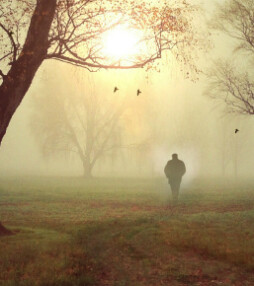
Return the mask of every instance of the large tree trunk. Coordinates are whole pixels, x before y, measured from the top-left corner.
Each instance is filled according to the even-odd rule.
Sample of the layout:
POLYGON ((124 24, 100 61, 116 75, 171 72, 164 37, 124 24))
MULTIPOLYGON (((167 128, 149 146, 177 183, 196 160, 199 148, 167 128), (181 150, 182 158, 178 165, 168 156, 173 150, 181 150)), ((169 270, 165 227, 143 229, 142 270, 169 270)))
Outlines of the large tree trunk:
MULTIPOLYGON (((48 35, 53 19, 56 7, 56 0, 37 0, 37 4, 32 17, 24 46, 20 55, 16 61, 12 63, 12 66, 7 75, 3 79, 3 81, 0 87, 0 145, 1 143, 11 119, 22 100, 27 92, 38 69, 47 55, 48 43, 48 35)), ((2 234, 10 234, 10 232, 0 224, 2 234)))
POLYGON ((31 84, 36 72, 42 63, 46 56, 48 47, 48 36, 55 12, 56 4, 56 0, 37 0, 37 4, 31 20, 25 43, 21 53, 17 60, 13 63, 11 68, 8 73, 3 79, 2 85, 0 87, 0 145, 5 134, 10 121, 17 108, 21 102, 29 88, 31 84))
POLYGON ((92 172, 93 166, 89 161, 85 160, 84 159, 83 163, 84 177, 87 178, 91 178, 92 176, 92 172))

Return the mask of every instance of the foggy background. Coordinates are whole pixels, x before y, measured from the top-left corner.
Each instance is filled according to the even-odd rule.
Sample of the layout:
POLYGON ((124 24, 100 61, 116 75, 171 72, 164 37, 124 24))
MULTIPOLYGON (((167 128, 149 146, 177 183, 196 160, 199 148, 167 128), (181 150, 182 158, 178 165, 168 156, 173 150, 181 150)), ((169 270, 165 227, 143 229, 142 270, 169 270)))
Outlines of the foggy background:
MULTIPOLYGON (((187 170, 184 180, 186 184, 197 178, 206 177, 244 178, 253 176, 254 148, 254 119, 250 116, 230 115, 225 113, 225 106, 220 102, 213 101, 204 94, 207 87, 207 78, 202 72, 198 75, 199 79, 186 78, 173 59, 164 60, 159 65, 160 72, 140 70, 124 71, 109 71, 102 70, 94 73, 54 61, 45 61, 37 73, 28 93, 12 119, 0 149, 0 171, 2 176, 13 175, 74 176, 82 176, 83 172, 82 165, 78 157, 53 156, 46 159, 43 155, 32 131, 31 123, 34 110, 33 102, 36 96, 46 94, 51 95, 84 92, 92 92, 86 83, 88 77, 98 96, 111 95, 112 105, 118 96, 127 96, 131 101, 131 108, 125 116, 124 139, 130 143, 145 144, 146 148, 123 148, 112 157, 99 160, 94 166, 93 176, 164 176, 163 170, 172 153, 178 153, 180 159, 185 162, 187 170), (113 93, 114 86, 119 87, 119 92, 113 93), (137 97, 136 92, 138 88, 143 92, 137 97), (241 131, 237 135, 233 132, 237 128, 241 131)), ((199 55, 198 66, 204 72, 212 63, 213 59, 220 57, 233 57, 232 51, 232 41, 225 36, 215 32, 211 38, 212 43, 209 52, 199 55)), ((202 19, 197 19, 204 28, 207 20, 211 16, 214 6, 214 1, 200 1, 206 13, 202 19)), ((244 56, 240 64, 245 67, 244 56)))

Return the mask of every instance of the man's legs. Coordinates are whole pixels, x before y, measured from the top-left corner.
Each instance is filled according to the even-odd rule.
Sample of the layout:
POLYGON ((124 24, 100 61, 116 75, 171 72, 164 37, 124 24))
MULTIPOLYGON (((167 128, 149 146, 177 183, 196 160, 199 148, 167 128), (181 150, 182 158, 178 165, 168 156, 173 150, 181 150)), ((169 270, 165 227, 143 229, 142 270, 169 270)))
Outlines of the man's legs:
POLYGON ((177 189, 172 189, 172 192, 173 204, 176 204, 178 201, 178 197, 179 193, 177 189))
POLYGON ((182 181, 178 180, 172 180, 174 181, 170 182, 170 184, 172 192, 173 204, 177 204, 178 200, 180 186, 180 182, 182 181))

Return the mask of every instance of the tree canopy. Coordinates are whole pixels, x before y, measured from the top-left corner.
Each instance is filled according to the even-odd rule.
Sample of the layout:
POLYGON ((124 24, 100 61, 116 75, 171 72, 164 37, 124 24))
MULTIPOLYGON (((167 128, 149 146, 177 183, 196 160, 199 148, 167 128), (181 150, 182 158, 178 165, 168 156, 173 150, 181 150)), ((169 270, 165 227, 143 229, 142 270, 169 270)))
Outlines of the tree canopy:
POLYGON ((207 90, 208 95, 215 99, 226 103, 227 110, 234 113, 243 114, 254 115, 254 84, 252 70, 253 70, 254 56, 254 2, 250 0, 228 0, 223 4, 218 4, 216 12, 211 22, 210 27, 227 35, 233 40, 234 45, 233 54, 229 60, 224 60, 226 59, 216 61, 208 73, 209 84, 207 90), (240 70, 244 62, 245 62, 244 70, 240 70))
POLYGON ((97 161, 103 158, 115 156, 117 151, 123 148, 133 147, 135 145, 127 145, 123 138, 127 132, 126 121, 123 117, 131 104, 131 99, 121 94, 121 90, 116 94, 99 93, 95 86, 95 83, 90 80, 82 80, 82 86, 85 82, 86 89, 83 89, 79 81, 75 81, 75 89, 70 87, 63 92, 46 92, 33 97, 33 112, 31 118, 31 122, 32 132, 39 146, 42 153, 45 157, 58 156, 64 156, 68 159, 73 156, 79 159, 83 166, 84 176, 89 178, 92 174, 93 168, 97 161))
MULTIPOLYGON (((142 67, 156 59, 161 58, 163 50, 170 50, 179 55, 183 55, 183 47, 195 44, 193 34, 191 23, 191 13, 196 9, 185 1, 158 3, 151 1, 141 1, 89 0, 62 0, 56 1, 54 0, 50 2, 57 2, 49 10, 54 10, 54 16, 48 32, 47 52, 44 59, 54 59, 66 62, 93 70, 101 68, 135 68, 142 67), (144 31, 143 37, 139 40, 149 47, 146 53, 135 55, 135 58, 122 60, 115 62, 103 55, 101 38, 107 31, 120 24, 125 24, 130 28, 144 31)), ((43 7, 40 7, 45 0, 31 1, 25 0, 14 2, 9 0, 4 3, 0 4, 1 17, 0 28, 0 40, 5 43, 1 47, 0 51, 2 64, 5 71, 17 60, 21 53, 28 34, 26 34, 32 24, 30 21, 32 16, 37 17, 34 12, 36 7, 43 16, 50 13, 46 9, 42 12, 43 7)), ((39 37, 40 30, 36 31, 39 37)))
POLYGON ((178 60, 184 64, 191 63, 191 52, 190 46, 195 47, 197 43, 192 23, 192 16, 195 8, 184 0, 178 1, 148 1, 88 0, 26 0, 14 1, 9 0, 0 2, 0 67, 0 143, 5 133, 10 121, 17 108, 28 90, 37 71, 44 60, 54 59, 95 71, 101 68, 108 68, 123 69, 147 67, 162 56, 163 51, 168 50, 175 54, 178 60), (103 54, 101 39, 105 32, 120 24, 142 31, 143 35, 139 42, 145 45, 147 50, 130 58, 114 60, 103 54))

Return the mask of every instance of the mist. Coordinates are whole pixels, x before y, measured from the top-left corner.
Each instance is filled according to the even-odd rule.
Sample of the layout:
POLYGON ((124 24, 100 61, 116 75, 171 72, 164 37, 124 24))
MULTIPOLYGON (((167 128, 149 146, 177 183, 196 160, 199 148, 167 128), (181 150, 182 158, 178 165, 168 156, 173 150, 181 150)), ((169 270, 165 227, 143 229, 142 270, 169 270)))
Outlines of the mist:
POLYGON ((254 143, 254 128, 252 117, 226 114, 221 105, 216 104, 204 95, 205 78, 194 82, 184 78, 177 72, 175 77, 170 67, 163 67, 160 73, 155 72, 147 74, 143 71, 122 72, 112 71, 101 71, 91 74, 81 70, 76 71, 61 64, 53 64, 44 64, 32 85, 28 95, 15 115, 12 121, 0 150, 0 166, 1 174, 10 175, 82 176, 82 167, 78 158, 61 156, 44 157, 31 130, 31 126, 33 107, 33 100, 36 95, 50 94, 53 98, 54 94, 92 93, 85 79, 87 77, 93 82, 94 90, 99 96, 110 95, 113 104, 117 96, 126 96, 132 103, 126 116, 128 124, 125 128, 125 142, 140 144, 146 144, 147 150, 141 155, 137 147, 123 148, 120 154, 116 154, 113 161, 109 157, 95 163, 94 176, 163 176, 163 168, 173 153, 177 153, 187 166, 186 181, 190 181, 199 177, 219 177, 223 176, 234 177, 234 157, 236 151, 238 158, 238 177, 253 177, 252 167, 254 156, 254 151, 252 147, 254 143), (222 171, 222 156, 223 148, 227 148, 227 166, 222 171), (74 86, 71 85, 77 75, 82 78, 74 86), (112 93, 114 86, 118 86, 120 91, 116 94, 112 93), (137 98, 136 91, 139 87, 142 92, 137 98), (236 127, 241 131, 237 134, 233 133, 236 127), (238 145, 235 151, 236 140, 238 145))
POLYGON ((178 1, 110 1, 29 0, 15 1, 7 0, 0 3, 0 65, 0 106, 0 285, 116 285, 158 286, 167 285, 254 285, 254 179, 254 83, 253 78, 254 26, 254 4, 247 0, 202 0, 178 1))
MULTIPOLYGON (((82 166, 78 157, 61 154, 49 156, 44 156, 30 125, 33 119, 35 97, 46 95, 53 97, 57 94, 65 96, 77 94, 82 98, 82 94, 97 94, 103 102, 103 97, 107 97, 109 104, 113 105, 117 97, 125 97, 129 102, 129 106, 123 116, 124 125, 119 132, 124 138, 125 146, 113 155, 103 157, 96 161, 93 172, 94 177, 137 176, 141 177, 152 176, 164 176, 163 169, 173 153, 177 153, 182 160, 186 163, 187 169, 185 184, 201 177, 251 178, 253 174, 252 167, 254 156, 254 151, 252 147, 254 142, 254 128, 252 116, 233 114, 226 113, 226 105, 212 100, 204 94, 207 87, 207 78, 204 74, 215 58, 234 55, 228 52, 232 46, 232 40, 218 33, 211 35, 211 47, 196 57, 200 73, 187 73, 179 66, 174 58, 169 56, 159 63, 155 70, 147 71, 142 69, 123 71, 115 70, 103 70, 93 73, 77 67, 71 67, 65 64, 54 61, 44 63, 38 71, 26 97, 17 111, 8 129, 0 150, 0 170, 2 175, 32 175, 55 176, 82 176, 82 166), (112 92, 116 85, 120 90, 116 93, 112 92), (140 95, 136 96, 137 89, 143 91, 140 95), (234 133, 234 129, 240 129, 239 133, 234 133)), ((206 30, 207 23, 211 17, 216 3, 211 1, 205 3, 198 1, 204 11, 204 17, 196 20, 197 24, 203 26, 206 30)), ((243 54, 241 62, 243 66, 245 59, 243 54)))

